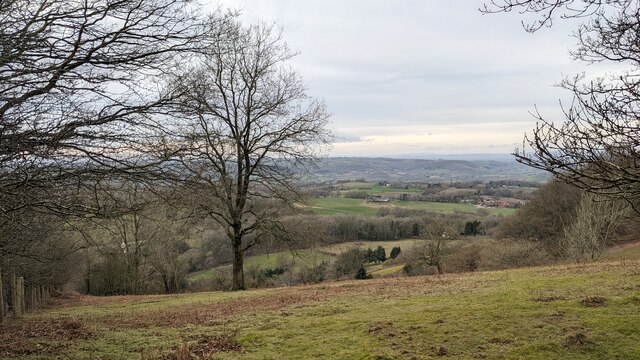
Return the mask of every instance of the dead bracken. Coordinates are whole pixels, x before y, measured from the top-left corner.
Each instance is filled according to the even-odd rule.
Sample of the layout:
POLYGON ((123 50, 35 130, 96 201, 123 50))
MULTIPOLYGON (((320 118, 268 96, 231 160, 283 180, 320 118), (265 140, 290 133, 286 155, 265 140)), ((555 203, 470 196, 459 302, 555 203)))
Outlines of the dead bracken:
POLYGON ((22 320, 18 321, 13 321, 5 325, 2 332, 0 330, 0 358, 4 356, 14 356, 36 354, 54 354, 64 350, 68 346, 62 341, 85 340, 93 338, 93 333, 85 328, 83 324, 77 320, 67 317, 63 317, 55 319, 48 319, 41 321, 22 320), (29 339, 38 339, 38 342, 35 343, 29 339))
POLYGON ((241 353, 244 351, 243 347, 231 338, 225 335, 218 335, 214 336, 202 336, 195 339, 187 341, 180 345, 172 355, 167 358, 174 360, 203 359, 214 359, 216 353, 225 352, 236 352, 241 353))
POLYGON ((552 302, 564 299, 558 296, 540 296, 538 297, 532 298, 532 301, 537 302, 552 302))
POLYGON ((580 301, 581 304, 586 307, 599 307, 606 306, 606 300, 604 297, 596 296, 590 296, 580 301))
POLYGON ((575 334, 567 337, 565 342, 567 346, 573 347, 578 346, 584 346, 594 344, 594 343, 588 336, 583 333, 580 332, 575 334))

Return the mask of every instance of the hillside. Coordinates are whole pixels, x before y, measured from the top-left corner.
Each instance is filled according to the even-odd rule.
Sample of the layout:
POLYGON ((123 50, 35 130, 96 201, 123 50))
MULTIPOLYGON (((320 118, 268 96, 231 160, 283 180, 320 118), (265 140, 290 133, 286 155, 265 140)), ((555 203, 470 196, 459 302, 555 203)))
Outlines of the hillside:
POLYGON ((8 358, 186 359, 192 356, 221 359, 282 359, 337 358, 350 359, 513 358, 595 359, 612 358, 627 359, 640 358, 640 260, 629 260, 438 276, 393 278, 227 293, 220 292, 163 296, 89 297, 76 295, 56 300, 55 307, 47 311, 27 315, 22 321, 10 321, 0 334, 0 356, 8 358))
POLYGON ((512 180, 545 181, 549 175, 541 171, 527 167, 512 160, 501 161, 476 159, 472 160, 430 159, 353 158, 346 157, 325 159, 313 173, 311 177, 314 181, 327 181, 363 179, 370 181, 408 181, 423 182, 485 180, 512 180))

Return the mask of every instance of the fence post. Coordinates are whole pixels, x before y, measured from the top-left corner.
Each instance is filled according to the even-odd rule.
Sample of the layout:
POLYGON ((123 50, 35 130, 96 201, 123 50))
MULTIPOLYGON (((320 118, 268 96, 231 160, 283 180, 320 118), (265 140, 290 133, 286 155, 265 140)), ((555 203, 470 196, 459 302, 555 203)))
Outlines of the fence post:
POLYGON ((19 287, 20 303, 21 313, 25 313, 26 311, 25 288, 24 277, 19 277, 19 287))
POLYGON ((14 271, 11 275, 11 300, 12 298, 11 304, 13 315, 13 316, 17 318, 21 316, 20 309, 19 301, 18 288, 18 280, 15 274, 15 272, 14 271))
POLYGON ((4 300, 4 285, 2 275, 2 271, 0 267, 0 325, 3 323, 5 315, 4 300))

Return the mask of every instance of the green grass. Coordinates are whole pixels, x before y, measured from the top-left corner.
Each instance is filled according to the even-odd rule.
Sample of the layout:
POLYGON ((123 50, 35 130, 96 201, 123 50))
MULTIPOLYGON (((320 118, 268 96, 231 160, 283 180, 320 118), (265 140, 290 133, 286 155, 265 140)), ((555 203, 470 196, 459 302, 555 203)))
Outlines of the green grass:
MULTIPOLYGON (((314 204, 309 208, 315 213, 321 215, 333 215, 348 214, 370 216, 375 216, 379 208, 386 206, 396 206, 429 211, 447 213, 457 212, 476 213, 481 209, 469 204, 447 203, 412 201, 396 201, 385 203, 368 202, 365 200, 360 199, 340 198, 329 197, 325 198, 319 198, 315 199, 314 204)), ((491 214, 513 215, 518 209, 496 208, 487 208, 486 210, 491 214)))
MULTIPOLYGON (((334 256, 323 251, 308 249, 303 250, 289 251, 285 251, 255 256, 249 256, 244 259, 244 268, 247 269, 251 267, 266 268, 274 268, 278 266, 281 261, 298 265, 306 266, 318 264, 322 261, 330 261, 334 256)), ((230 268, 232 265, 227 265, 216 268, 200 271, 189 274, 188 281, 207 280, 211 279, 216 276, 216 272, 222 269, 230 268)))
POLYGON ((401 265, 396 265, 388 267, 384 267, 373 271, 371 271, 371 275, 375 277, 385 276, 390 275, 397 274, 402 272, 404 267, 404 264, 399 264, 401 265))
POLYGON ((416 188, 396 188, 378 185, 372 185, 367 191, 371 194, 383 194, 387 193, 400 194, 406 193, 407 194, 411 194, 422 193, 423 190, 416 188))
MULTIPOLYGON (((448 203, 430 202, 408 201, 399 201, 393 203, 394 205, 429 211, 442 212, 461 212, 474 213, 479 211, 480 209, 471 204, 448 203)), ((485 208, 489 213, 495 215, 501 214, 504 215, 513 215, 518 209, 504 208, 485 208)))
POLYGON ((603 253, 602 258, 604 260, 619 260, 636 259, 640 259, 640 242, 633 243, 627 244, 609 249, 603 253))
POLYGON ((438 276, 366 280, 230 293, 209 293, 146 297, 87 298, 59 301, 59 306, 47 311, 28 314, 21 321, 8 321, 0 335, 0 353, 5 358, 36 359, 72 358, 129 359, 169 357, 205 349, 216 359, 300 359, 323 358, 352 359, 476 359, 638 359, 640 353, 640 260, 620 261, 438 276), (30 355, 26 349, 41 349, 30 355), (592 307, 594 297, 601 297, 592 307))
POLYGON ((404 193, 411 194, 420 193, 424 190, 417 188, 397 188, 389 186, 385 186, 372 183, 360 182, 351 182, 347 183, 340 184, 341 188, 347 189, 342 191, 365 191, 370 194, 380 194, 389 193, 400 194, 404 193))
POLYGON ((316 198, 311 208, 312 211, 320 215, 337 215, 342 214, 349 215, 349 214, 353 215, 376 216, 378 208, 374 206, 368 206, 364 201, 359 199, 339 198, 316 198))
POLYGON ((348 242, 331 245, 320 249, 324 252, 337 255, 338 254, 353 247, 357 247, 364 250, 368 248, 375 249, 379 246, 383 246, 388 256, 393 248, 394 247, 400 247, 401 251, 406 250, 413 246, 415 240, 411 239, 402 239, 404 240, 382 241, 362 241, 348 242))

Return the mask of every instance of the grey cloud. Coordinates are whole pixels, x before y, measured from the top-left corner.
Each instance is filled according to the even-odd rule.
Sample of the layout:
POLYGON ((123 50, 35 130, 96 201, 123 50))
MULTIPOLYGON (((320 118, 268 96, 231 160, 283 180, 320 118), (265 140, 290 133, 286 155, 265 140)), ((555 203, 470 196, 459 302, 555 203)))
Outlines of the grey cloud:
MULTIPOLYGON (((479 124, 491 122, 519 122, 534 125, 534 120, 529 114, 535 104, 551 116, 561 116, 557 110, 557 99, 566 100, 567 93, 553 86, 566 74, 578 73, 586 69, 580 64, 571 62, 567 52, 574 42, 569 35, 575 24, 557 22, 552 30, 543 30, 533 35, 523 32, 518 13, 482 16, 477 10, 486 0, 443 1, 405 0, 401 1, 375 0, 222 0, 223 5, 242 8, 246 22, 261 20, 278 22, 284 29, 284 36, 292 49, 300 52, 293 64, 304 77, 311 95, 325 99, 331 113, 336 133, 346 135, 335 137, 338 143, 363 144, 370 134, 352 129, 406 125, 459 124, 479 124)), ((466 144, 452 144, 448 147, 481 151, 466 144)), ((491 144, 493 139, 487 139, 486 149, 496 149, 491 144)), ((522 138, 514 138, 512 142, 517 143, 522 138)))

